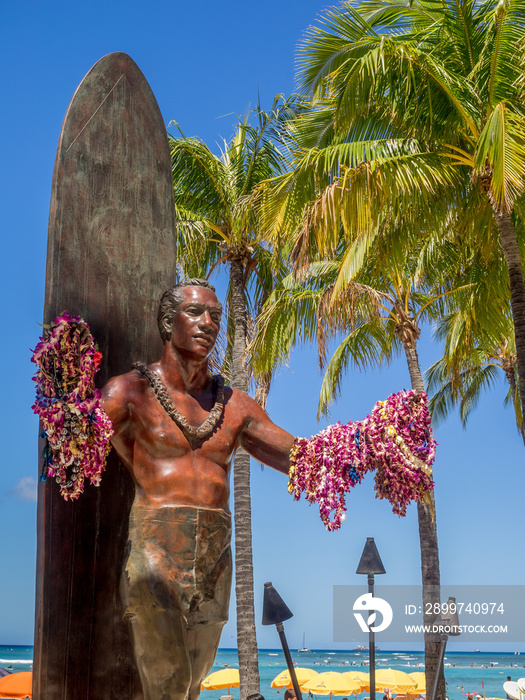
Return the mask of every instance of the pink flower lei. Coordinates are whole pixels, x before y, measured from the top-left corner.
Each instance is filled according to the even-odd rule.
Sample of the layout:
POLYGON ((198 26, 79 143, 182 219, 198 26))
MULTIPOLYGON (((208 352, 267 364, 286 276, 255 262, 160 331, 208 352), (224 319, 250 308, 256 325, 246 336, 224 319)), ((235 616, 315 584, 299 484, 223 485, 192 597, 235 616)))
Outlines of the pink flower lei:
POLYGON ((46 441, 43 456, 42 482, 48 477, 54 477, 60 486, 60 492, 64 499, 76 499, 84 490, 84 482, 87 477, 93 485, 98 486, 104 469, 113 431, 111 421, 100 405, 101 394, 94 384, 94 379, 102 358, 87 324, 82 318, 64 312, 47 328, 33 352, 32 360, 38 368, 33 378, 36 384, 36 399, 32 409, 40 418, 43 429, 41 435, 46 441))
POLYGON ((345 517, 346 505, 345 496, 369 471, 376 470, 375 483, 376 497, 389 500, 395 513, 404 517, 408 503, 421 499, 430 502, 429 495, 434 486, 431 466, 435 458, 436 446, 432 431, 426 394, 417 394, 414 390, 399 392, 376 404, 371 414, 361 421, 332 425, 311 438, 297 438, 291 451, 291 468, 288 488, 297 501, 304 491, 308 502, 319 504, 320 515, 328 530, 338 530, 345 517))

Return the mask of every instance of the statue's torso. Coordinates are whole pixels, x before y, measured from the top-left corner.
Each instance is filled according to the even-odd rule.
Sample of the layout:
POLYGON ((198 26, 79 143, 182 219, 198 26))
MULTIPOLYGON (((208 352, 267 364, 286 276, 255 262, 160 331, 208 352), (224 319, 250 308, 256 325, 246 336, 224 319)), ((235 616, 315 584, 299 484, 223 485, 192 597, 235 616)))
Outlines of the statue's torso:
MULTIPOLYGON (((168 415, 157 399, 147 381, 134 372, 118 378, 114 381, 123 383, 128 411, 125 423, 115 423, 116 432, 112 442, 121 460, 131 472, 136 486, 136 504, 157 506, 184 505, 227 509, 229 497, 229 472, 232 456, 246 418, 239 406, 238 395, 229 388, 225 388, 225 405, 223 415, 217 426, 209 437, 192 445, 181 429, 168 415)), ((173 402, 182 415, 193 425, 197 426, 205 420, 213 404, 214 398, 211 394, 196 398, 171 392, 173 402)))

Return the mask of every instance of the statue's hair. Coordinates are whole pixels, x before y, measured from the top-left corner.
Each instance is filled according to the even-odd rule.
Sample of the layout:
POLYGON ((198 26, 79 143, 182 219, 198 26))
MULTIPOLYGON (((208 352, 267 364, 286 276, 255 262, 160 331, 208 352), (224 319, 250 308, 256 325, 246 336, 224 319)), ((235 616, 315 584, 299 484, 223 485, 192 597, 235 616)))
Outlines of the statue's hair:
POLYGON ((164 327, 165 323, 170 326, 180 304, 184 301, 184 297, 181 292, 182 288, 191 286, 208 288, 215 294, 215 287, 206 280, 198 278, 191 278, 178 283, 163 293, 160 301, 157 318, 158 327, 161 337, 164 342, 170 340, 171 334, 166 331, 164 327))

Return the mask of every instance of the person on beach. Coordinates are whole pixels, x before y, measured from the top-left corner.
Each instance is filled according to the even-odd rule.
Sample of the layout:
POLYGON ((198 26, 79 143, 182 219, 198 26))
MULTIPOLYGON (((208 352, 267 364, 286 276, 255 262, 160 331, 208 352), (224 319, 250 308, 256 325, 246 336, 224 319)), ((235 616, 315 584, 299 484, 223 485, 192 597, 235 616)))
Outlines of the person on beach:
POLYGON ((284 696, 284 700, 296 700, 296 696, 295 691, 293 688, 286 690, 284 696))
POLYGON ((230 547, 229 472, 235 450, 242 447, 255 459, 287 475, 294 437, 274 424, 262 408, 244 392, 226 387, 221 377, 210 377, 208 361, 219 332, 222 310, 213 286, 204 280, 192 279, 176 285, 162 295, 158 316, 159 331, 164 342, 163 358, 149 366, 137 362, 131 372, 112 378, 103 389, 103 406, 114 426, 112 444, 123 464, 129 469, 135 485, 135 499, 130 513, 128 553, 121 584, 126 616, 130 622, 134 653, 146 700, 197 700, 201 682, 213 665, 223 626, 228 616, 232 568, 230 547))

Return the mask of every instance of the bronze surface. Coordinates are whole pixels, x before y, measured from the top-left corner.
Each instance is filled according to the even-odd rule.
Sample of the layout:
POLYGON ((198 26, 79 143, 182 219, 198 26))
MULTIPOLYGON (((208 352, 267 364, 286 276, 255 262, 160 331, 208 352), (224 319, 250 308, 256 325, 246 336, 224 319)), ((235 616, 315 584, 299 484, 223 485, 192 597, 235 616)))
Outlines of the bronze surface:
MULTIPOLYGON (((91 69, 78 88, 67 110, 57 151, 53 181, 49 224, 44 323, 64 310, 83 316, 88 323, 105 357, 98 379, 99 387, 112 375, 127 371, 134 360, 152 361, 163 350, 154 321, 160 291, 173 283, 175 264, 174 220, 170 158, 164 123, 151 89, 135 63, 123 53, 106 56, 91 69)), ((134 494, 133 482, 114 454, 110 456, 100 489, 89 486, 77 502, 63 502, 53 481, 39 485, 36 622, 33 697, 37 700, 138 700, 143 697, 120 601, 119 586, 125 550, 129 510, 134 494)))
POLYGON ((191 506, 157 507, 133 506, 130 519, 129 552, 122 578, 122 595, 133 632, 136 661, 143 684, 146 700, 186 698, 189 688, 190 698, 199 696, 201 680, 209 673, 215 659, 216 649, 222 628, 228 617, 232 566, 230 546, 231 532, 231 515, 220 509, 203 509, 191 506), (199 634, 199 661, 189 658, 187 637, 191 634, 199 634))
MULTIPOLYGON (((184 428, 173 421, 159 401, 144 373, 135 370, 110 379, 103 389, 103 405, 112 421, 115 432, 111 442, 134 479, 136 493, 130 521, 130 551, 123 580, 123 591, 133 632, 135 654, 143 685, 145 700, 196 700, 200 692, 200 684, 213 662, 226 616, 231 573, 229 549, 229 474, 235 449, 243 448, 256 458, 284 473, 289 470, 289 452, 294 440, 291 435, 274 424, 257 403, 244 392, 226 387, 224 394, 224 410, 219 421, 209 436, 198 441, 188 436, 184 428)), ((201 425, 215 400, 214 382, 208 372, 208 360, 219 331, 220 317, 209 312, 219 304, 213 291, 202 286, 184 286, 166 332, 164 352, 160 360, 149 366, 148 371, 162 383, 171 402, 192 426, 201 425)))

